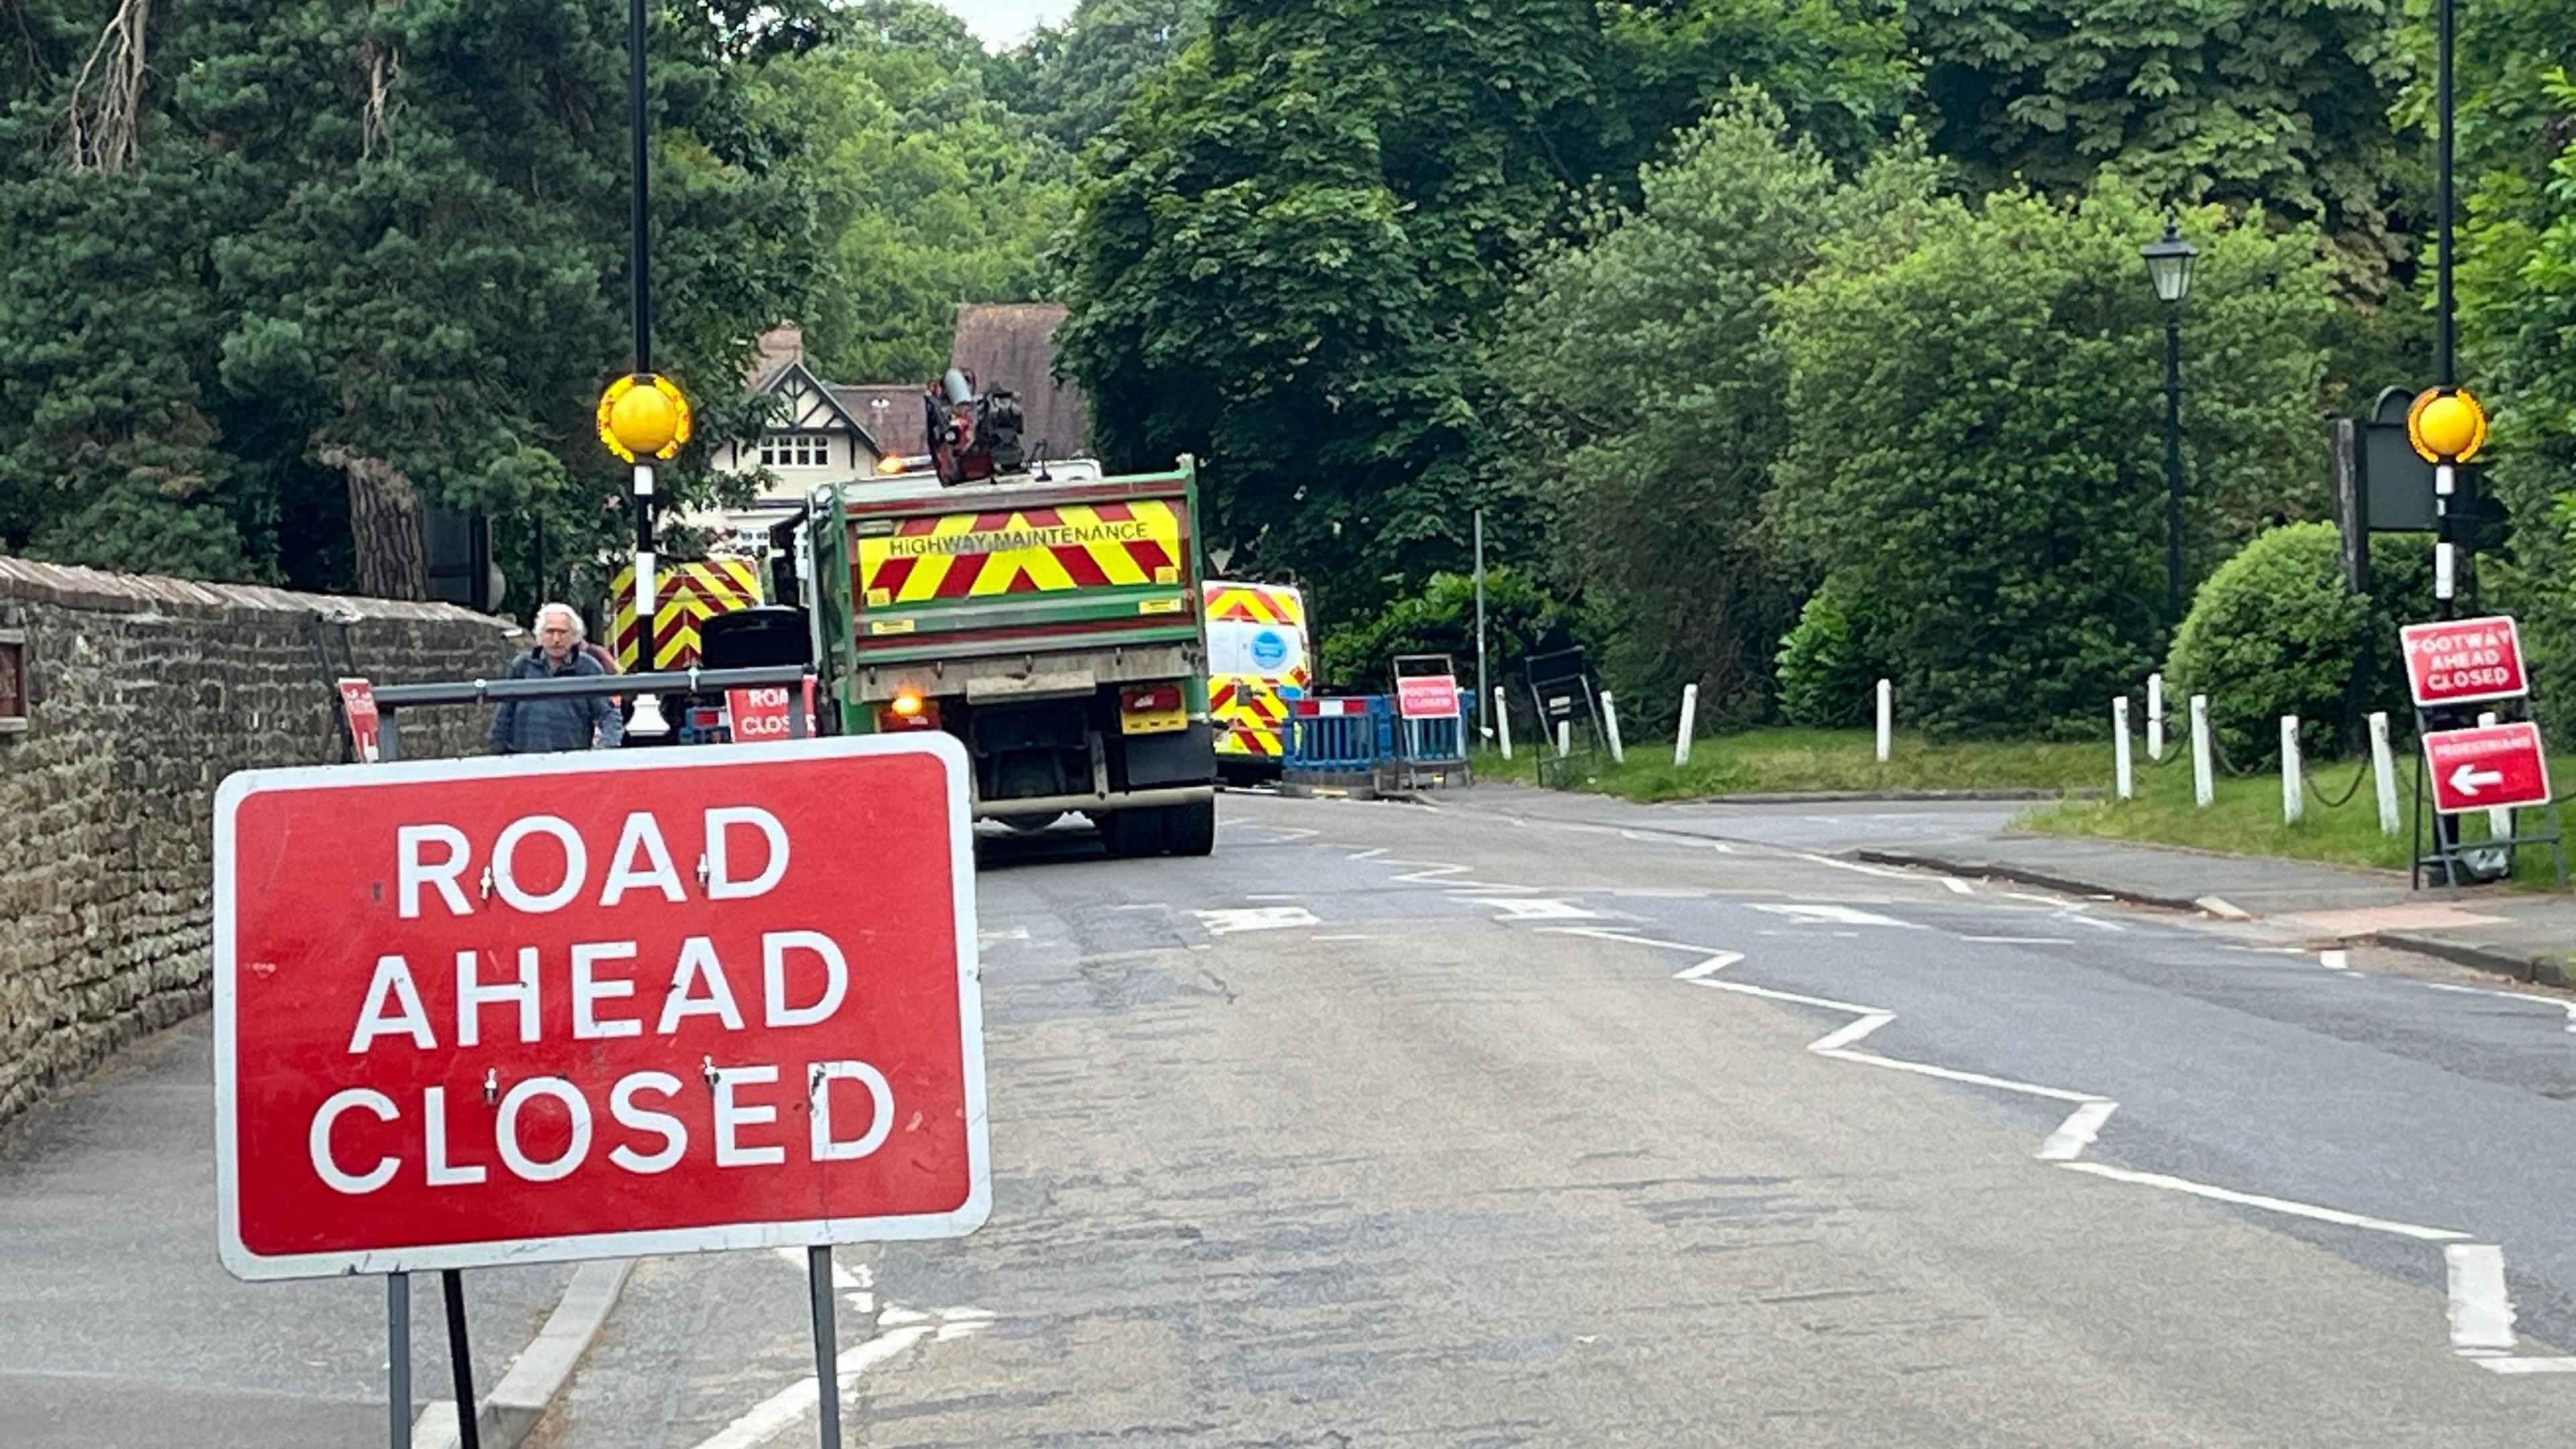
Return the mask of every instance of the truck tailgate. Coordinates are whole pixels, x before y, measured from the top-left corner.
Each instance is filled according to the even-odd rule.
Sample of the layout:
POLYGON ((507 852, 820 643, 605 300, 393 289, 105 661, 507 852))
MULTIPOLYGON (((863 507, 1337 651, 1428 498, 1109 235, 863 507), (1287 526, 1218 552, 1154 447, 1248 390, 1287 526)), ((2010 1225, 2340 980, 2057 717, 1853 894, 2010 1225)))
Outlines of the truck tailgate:
POLYGON ((1199 636, 1199 586, 1191 515, 1192 481, 1186 473, 1102 482, 951 489, 929 497, 869 500, 852 491, 845 513, 851 591, 857 606, 852 652, 863 667, 1002 654, 1036 655, 1144 644, 1193 643, 1199 636))

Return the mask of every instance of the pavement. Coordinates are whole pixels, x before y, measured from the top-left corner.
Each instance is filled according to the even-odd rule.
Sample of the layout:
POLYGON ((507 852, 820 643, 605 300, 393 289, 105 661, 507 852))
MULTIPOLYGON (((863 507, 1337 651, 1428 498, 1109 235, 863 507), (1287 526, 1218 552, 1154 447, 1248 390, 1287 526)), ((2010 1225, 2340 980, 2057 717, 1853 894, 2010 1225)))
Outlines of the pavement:
MULTIPOLYGON (((0 1143, 0 1444, 12 1449, 258 1449, 386 1443, 386 1304, 381 1278, 250 1284, 233 1279, 216 1262, 211 1046, 206 1018, 141 1042, 75 1091, 13 1123, 0 1143)), ((573 1274, 569 1264, 476 1271, 466 1281, 478 1391, 488 1390, 534 1335, 573 1274)), ((437 1279, 418 1277, 412 1297, 415 1402, 423 1405, 450 1392, 437 1279)))
MULTIPOLYGON (((1045 1443, 2559 1445, 2576 1410, 2576 1116, 2576 997, 2506 984, 2495 961, 2576 939, 2558 901, 2499 893, 2413 893, 2381 874, 2012 833, 2013 802, 1935 801, 1661 805, 1483 785, 1414 805, 1226 795, 1213 859, 1111 861, 1081 829, 987 845, 978 886, 997 1206, 986 1229, 963 1241, 845 1246, 837 1258, 838 1381, 852 1440, 880 1446, 1045 1443)), ((245 1286, 214 1264, 207 1044, 201 1023, 157 1038, 0 1140, 0 1446, 338 1445, 383 1441, 383 1291, 375 1280, 245 1286)), ((528 1438, 533 1449, 742 1449, 812 1441, 816 1390, 800 1256, 754 1252, 639 1260, 607 1296, 574 1292, 605 1324, 528 1358, 570 1371, 528 1438)), ((489 1386, 565 1293, 564 1268, 470 1273, 480 1381, 489 1386)), ((413 1322, 423 1403, 445 1384, 433 1281, 423 1279, 413 1322)))

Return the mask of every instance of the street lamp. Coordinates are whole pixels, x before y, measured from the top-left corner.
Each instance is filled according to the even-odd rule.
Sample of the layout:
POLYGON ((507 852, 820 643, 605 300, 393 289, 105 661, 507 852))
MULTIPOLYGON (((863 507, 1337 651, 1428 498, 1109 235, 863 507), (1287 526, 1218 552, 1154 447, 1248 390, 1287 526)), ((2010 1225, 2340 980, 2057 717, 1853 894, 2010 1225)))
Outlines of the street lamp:
POLYGON ((2165 304, 2166 374, 2165 466, 2167 493, 2168 615, 2179 625, 2183 613, 2182 510, 2183 481, 2180 442, 2180 312, 2190 284, 2197 249, 2180 234, 2175 220, 2169 216, 2163 234, 2140 250, 2157 298, 2165 304))

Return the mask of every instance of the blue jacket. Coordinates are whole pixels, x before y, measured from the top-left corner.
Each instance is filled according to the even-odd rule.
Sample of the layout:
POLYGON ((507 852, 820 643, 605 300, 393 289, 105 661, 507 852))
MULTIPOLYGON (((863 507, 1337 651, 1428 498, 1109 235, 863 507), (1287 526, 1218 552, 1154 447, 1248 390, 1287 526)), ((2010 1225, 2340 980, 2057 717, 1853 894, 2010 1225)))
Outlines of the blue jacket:
MULTIPOLYGON (((622 739, 622 721, 618 709, 605 694, 591 697, 506 701, 498 705, 488 736, 494 751, 505 754, 548 752, 617 747, 622 739)), ((539 648, 513 658, 505 677, 514 680, 572 676, 599 677, 605 674, 597 660, 578 647, 560 667, 553 664, 539 648)))

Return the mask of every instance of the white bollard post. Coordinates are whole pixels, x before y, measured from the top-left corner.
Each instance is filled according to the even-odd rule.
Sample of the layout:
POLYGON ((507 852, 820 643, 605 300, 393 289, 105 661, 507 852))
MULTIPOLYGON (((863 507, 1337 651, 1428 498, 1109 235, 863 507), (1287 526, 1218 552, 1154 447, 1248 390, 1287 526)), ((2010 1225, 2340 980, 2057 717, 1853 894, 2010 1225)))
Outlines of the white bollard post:
POLYGON ((1498 687, 1493 690, 1494 716, 1498 732, 1498 740, 1501 757, 1508 762, 1513 756, 1513 749, 1505 689, 1498 687))
POLYGON ((2146 747, 2149 759, 2154 762, 2162 762, 2165 752, 2165 716, 2163 682, 2160 672, 2148 675, 2146 702, 2146 747))
POLYGON ((1876 684, 1876 760, 1883 764, 1889 760, 1892 740, 1892 683, 1883 677, 1876 684))
MULTIPOLYGON (((2497 808, 2486 811, 2491 837, 2501 838, 2510 836, 2513 832, 2513 811, 2505 808, 2497 808)), ((2497 712, 2480 712, 2477 723, 2481 727, 2490 727, 2498 722, 2497 712)))
POLYGON ((2391 748, 2389 718, 2385 712, 2374 712, 2368 716, 2371 753, 2380 824, 2383 834, 2393 836, 2401 831, 2395 773, 2391 748))
POLYGON ((2299 737, 2299 721, 2296 715, 2285 715, 2280 718, 2281 749, 2280 762, 2283 818, 2286 824, 2296 824, 2302 819, 2304 802, 2299 737))
POLYGON ((1682 695, 1674 756, 1675 767, 1685 766, 1689 761, 1692 751, 1698 690, 1696 683, 1685 684, 1682 695))
POLYGON ((2207 696, 2197 694, 2190 697, 2189 703, 2195 801, 2196 807, 2207 807, 2214 802, 2214 786, 2212 772, 2212 753, 2207 710, 2207 696))
POLYGON ((1600 696, 1607 742, 1614 763, 1624 764, 1624 748, 1613 693, 1605 690, 1600 696))
POLYGON ((1570 741, 1571 723, 1570 719, 1558 720, 1556 731, 1556 754, 1561 759, 1570 755, 1570 741))
POLYGON ((2115 793, 2117 799, 2126 800, 2134 798, 2134 781, 2129 712, 2129 702, 2124 695, 2112 700, 2112 714, 2115 748, 2115 793))

